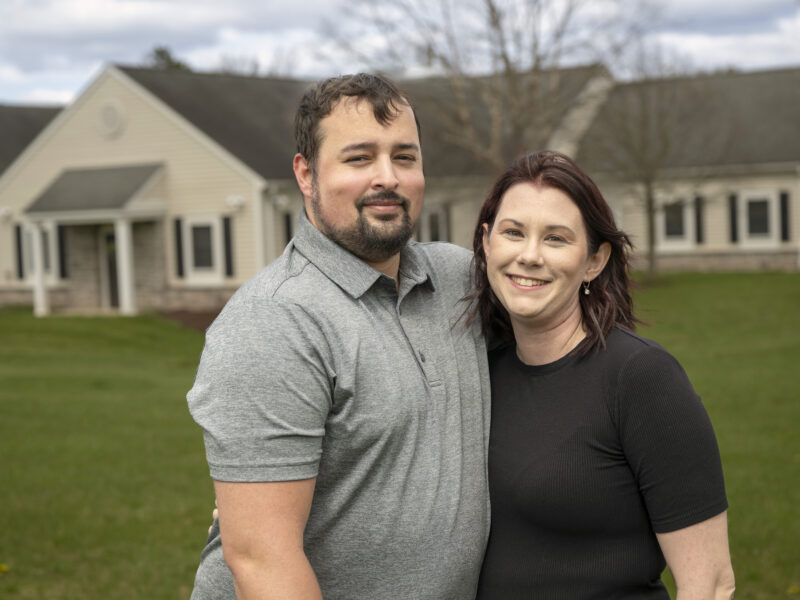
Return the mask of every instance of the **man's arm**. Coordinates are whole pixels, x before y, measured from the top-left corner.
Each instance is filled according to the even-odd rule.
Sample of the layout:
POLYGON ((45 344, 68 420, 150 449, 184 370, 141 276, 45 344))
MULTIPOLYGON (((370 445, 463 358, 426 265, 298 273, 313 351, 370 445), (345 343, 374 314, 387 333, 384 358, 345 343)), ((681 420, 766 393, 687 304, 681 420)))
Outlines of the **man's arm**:
POLYGON ((657 534, 658 541, 676 584, 677 592, 676 600, 729 600, 733 598, 735 585, 729 550, 727 527, 727 512, 723 513, 691 526, 671 532, 657 534))
POLYGON ((220 531, 224 558, 232 573, 238 600, 321 600, 322 596, 317 580, 303 549, 303 533, 309 514, 316 478, 294 481, 248 483, 214 482, 219 512, 220 531))

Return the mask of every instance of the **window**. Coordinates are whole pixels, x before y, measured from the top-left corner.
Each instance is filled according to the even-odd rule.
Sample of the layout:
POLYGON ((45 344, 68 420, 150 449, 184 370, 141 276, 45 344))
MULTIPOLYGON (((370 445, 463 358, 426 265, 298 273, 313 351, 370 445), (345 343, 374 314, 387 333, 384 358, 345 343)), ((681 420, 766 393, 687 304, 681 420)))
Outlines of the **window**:
POLYGON ((684 231, 684 209, 682 200, 668 204, 664 206, 665 219, 665 236, 668 238, 683 238, 685 234, 684 231))
POLYGON ((191 284, 221 284, 226 277, 233 276, 232 221, 231 217, 193 215, 174 220, 175 242, 176 275, 191 284))
POLYGON ((778 192, 754 191, 744 191, 741 195, 737 195, 737 201, 731 205, 731 227, 736 229, 731 241, 739 242, 743 247, 758 248, 773 248, 779 245, 783 234, 783 229, 781 219, 782 213, 778 192))
MULTIPOLYGON (((41 238, 42 264, 46 283, 50 284, 57 283, 59 276, 64 279, 67 275, 65 265, 57 270, 53 265, 62 266, 65 249, 60 229, 52 222, 41 223, 39 231, 41 238)), ((17 270, 18 278, 29 284, 33 284, 34 278, 34 241, 37 229, 33 224, 17 224, 15 228, 16 246, 18 254, 17 261, 17 270)))
POLYGON ((751 237, 756 236, 769 236, 769 202, 765 199, 754 199, 748 201, 747 206, 748 216, 747 214, 748 229, 748 233, 751 237))
POLYGON ((192 237, 193 265, 195 269, 213 269, 212 240, 212 227, 209 225, 195 225, 191 227, 192 237))
POLYGON ((691 201, 681 198, 670 198, 659 201, 660 208, 656 213, 656 245, 659 251, 684 251, 693 249, 699 241, 696 228, 698 224, 697 210, 702 210, 702 205, 695 200, 691 201))
POLYGON ((450 241, 449 208, 447 205, 435 205, 430 208, 424 207, 419 217, 416 229, 416 235, 418 240, 423 242, 440 241, 450 241))

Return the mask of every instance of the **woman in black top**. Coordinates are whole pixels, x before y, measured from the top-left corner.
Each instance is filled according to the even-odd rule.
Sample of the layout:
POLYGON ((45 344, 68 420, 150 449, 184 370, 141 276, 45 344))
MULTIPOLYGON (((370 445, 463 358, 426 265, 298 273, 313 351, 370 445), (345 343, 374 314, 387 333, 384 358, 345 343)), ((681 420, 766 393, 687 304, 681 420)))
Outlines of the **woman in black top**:
POLYGON ((615 226, 611 210, 590 178, 572 160, 558 153, 545 151, 522 157, 498 180, 482 208, 474 238, 475 262, 472 319, 480 318, 487 336, 507 342, 489 355, 492 381, 492 418, 489 457, 492 527, 478 592, 478 599, 668 599, 660 577, 666 561, 676 582, 679 600, 732 598, 734 583, 728 547, 725 492, 718 448, 708 416, 679 363, 657 344, 635 335, 628 272, 629 238, 615 226))

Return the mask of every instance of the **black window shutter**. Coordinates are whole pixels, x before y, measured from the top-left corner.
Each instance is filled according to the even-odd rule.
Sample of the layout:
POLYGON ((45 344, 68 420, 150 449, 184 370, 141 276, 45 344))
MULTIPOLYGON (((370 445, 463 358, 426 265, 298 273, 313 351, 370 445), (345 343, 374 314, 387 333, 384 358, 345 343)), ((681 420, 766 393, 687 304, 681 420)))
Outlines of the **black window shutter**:
POLYGON ((176 245, 176 271, 177 277, 182 278, 184 277, 184 263, 182 237, 182 219, 174 219, 174 230, 176 245))
POLYGON ((694 201, 695 231, 696 243, 700 244, 704 243, 703 215, 704 203, 704 199, 700 196, 696 196, 694 201))
POLYGON ((226 216, 227 217, 223 217, 223 239, 225 267, 225 275, 229 277, 233 276, 234 272, 233 266, 232 241, 231 218, 226 216))
POLYGON ((780 216, 781 238, 782 241, 790 241, 789 205, 789 193, 784 191, 785 192, 780 192, 779 199, 780 197, 780 216))
POLYGON ((730 229, 730 240, 733 244, 738 242, 737 199, 736 194, 731 194, 728 199, 729 203, 730 229))
POLYGON ((17 265, 17 277, 21 280, 25 278, 23 252, 23 233, 21 225, 15 225, 15 238, 17 265))
POLYGON ((68 278, 67 241, 66 227, 60 224, 57 228, 57 243, 59 267, 59 275, 62 280, 68 278))

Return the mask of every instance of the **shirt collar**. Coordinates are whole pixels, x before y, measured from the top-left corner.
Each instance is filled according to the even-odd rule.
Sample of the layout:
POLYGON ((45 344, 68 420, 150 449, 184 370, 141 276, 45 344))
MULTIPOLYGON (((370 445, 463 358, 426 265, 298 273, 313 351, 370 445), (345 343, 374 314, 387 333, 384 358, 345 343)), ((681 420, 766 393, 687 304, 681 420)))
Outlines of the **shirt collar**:
MULTIPOLYGON (((310 223, 303 210, 300 215, 297 231, 293 239, 293 246, 325 275, 354 298, 359 298, 381 278, 391 280, 389 278, 331 240, 310 223)), ((401 291, 410 282, 409 288, 427 282, 434 289, 432 276, 422 253, 415 242, 408 242, 401 252, 399 274, 401 291)))

